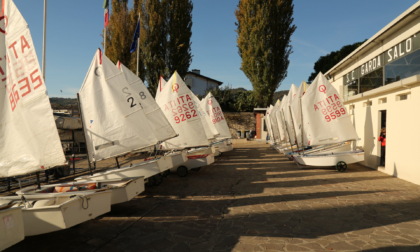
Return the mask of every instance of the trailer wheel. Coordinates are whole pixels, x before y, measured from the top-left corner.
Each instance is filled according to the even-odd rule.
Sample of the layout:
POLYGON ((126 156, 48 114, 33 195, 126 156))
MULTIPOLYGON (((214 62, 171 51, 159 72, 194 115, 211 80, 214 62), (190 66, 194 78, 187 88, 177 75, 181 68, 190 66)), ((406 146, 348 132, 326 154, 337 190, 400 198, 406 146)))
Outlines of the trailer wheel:
POLYGON ((177 171, 178 176, 183 177, 187 176, 188 172, 188 168, 184 166, 180 166, 178 167, 176 173, 177 171))
POLYGON ((347 164, 343 161, 339 161, 336 165, 336 170, 340 172, 342 172, 346 171, 347 167, 347 164))

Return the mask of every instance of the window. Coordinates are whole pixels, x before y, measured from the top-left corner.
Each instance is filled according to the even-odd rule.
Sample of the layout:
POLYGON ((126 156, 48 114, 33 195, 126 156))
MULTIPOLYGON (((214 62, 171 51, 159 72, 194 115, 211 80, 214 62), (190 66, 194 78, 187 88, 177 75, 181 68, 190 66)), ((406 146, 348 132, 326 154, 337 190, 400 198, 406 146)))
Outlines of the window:
POLYGON ((355 80, 350 83, 345 85, 344 88, 344 96, 346 97, 355 95, 359 93, 358 80, 355 80))
POLYGON ((411 93, 403 93, 405 94, 400 94, 396 95, 396 101, 403 101, 408 99, 410 94, 411 93))
POLYGON ((360 78, 360 92, 362 93, 379 87, 383 85, 383 68, 381 68, 368 74, 360 78))
POLYGON ((383 98, 378 99, 378 103, 380 104, 384 104, 387 103, 387 98, 385 97, 383 98))
POLYGON ((418 50, 406 56, 388 64, 385 67, 385 85, 414 75, 420 74, 420 50, 418 50))

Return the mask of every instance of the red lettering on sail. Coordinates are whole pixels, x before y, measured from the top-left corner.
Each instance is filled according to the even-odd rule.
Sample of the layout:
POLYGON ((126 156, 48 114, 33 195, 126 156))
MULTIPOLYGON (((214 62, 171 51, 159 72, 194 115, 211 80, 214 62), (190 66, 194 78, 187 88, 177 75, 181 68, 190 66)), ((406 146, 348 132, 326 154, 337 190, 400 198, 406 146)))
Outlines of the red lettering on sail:
POLYGON ((184 122, 182 121, 187 121, 187 120, 198 116, 197 110, 195 106, 195 103, 191 101, 192 99, 187 93, 186 95, 182 95, 170 101, 164 105, 164 110, 166 111, 170 110, 172 113, 171 115, 176 123, 178 124, 184 122))

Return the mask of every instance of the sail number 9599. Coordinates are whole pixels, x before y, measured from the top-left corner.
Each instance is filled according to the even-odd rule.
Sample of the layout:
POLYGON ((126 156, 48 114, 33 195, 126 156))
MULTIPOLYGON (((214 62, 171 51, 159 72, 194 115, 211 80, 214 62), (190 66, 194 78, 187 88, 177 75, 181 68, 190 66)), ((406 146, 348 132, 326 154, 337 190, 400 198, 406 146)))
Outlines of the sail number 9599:
POLYGON ((338 118, 346 114, 346 110, 342 106, 341 102, 337 101, 337 102, 330 104, 332 105, 325 106, 325 107, 321 109, 321 112, 324 116, 324 120, 325 118, 326 122, 329 122, 338 118))

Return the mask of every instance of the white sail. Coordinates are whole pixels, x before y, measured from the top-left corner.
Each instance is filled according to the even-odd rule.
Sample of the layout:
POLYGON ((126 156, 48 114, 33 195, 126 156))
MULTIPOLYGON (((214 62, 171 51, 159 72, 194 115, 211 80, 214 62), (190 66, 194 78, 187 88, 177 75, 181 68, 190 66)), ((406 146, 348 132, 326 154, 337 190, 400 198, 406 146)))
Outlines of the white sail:
POLYGON ((163 88, 166 84, 167 83, 165 79, 161 76, 160 76, 157 90, 156 91, 155 99, 156 101, 162 92, 163 88))
POLYGON ((205 112, 205 110, 201 104, 201 102, 199 99, 195 94, 191 92, 194 95, 192 96, 194 101, 197 105, 198 113, 200 118, 206 135, 208 140, 211 142, 215 141, 219 134, 216 128, 211 122, 210 116, 205 112))
POLYGON ((295 85, 291 83, 291 87, 287 96, 287 100, 285 102, 283 109, 285 120, 289 134, 290 139, 292 144, 296 144, 296 134, 294 126, 294 123, 291 111, 291 106, 292 102, 296 97, 297 93, 297 89, 295 85))
POLYGON ((282 104, 280 101, 280 105, 274 112, 275 116, 277 125, 279 130, 280 136, 280 142, 285 143, 289 142, 288 133, 287 135, 286 127, 282 110, 282 104))
POLYGON ((276 111, 280 109, 280 100, 277 100, 270 113, 270 119, 271 127, 273 135, 273 141, 278 144, 279 143, 281 142, 280 131, 279 126, 277 122, 277 118, 276 111))
POLYGON ((211 122, 215 127, 217 131, 219 134, 218 138, 221 139, 231 138, 231 134, 224 115, 219 103, 218 102, 214 96, 210 92, 202 99, 201 104, 205 110, 208 115, 210 116, 211 122))
POLYGON ((199 113, 200 105, 196 103, 194 98, 195 96, 180 77, 176 71, 164 86, 159 84, 156 99, 156 101, 172 126, 178 134, 178 137, 165 141, 164 148, 171 149, 179 149, 188 147, 203 146, 208 146, 209 142, 204 129, 199 113))
POLYGON ((349 140, 356 140, 358 137, 349 115, 338 92, 329 82, 322 73, 319 73, 302 97, 302 109, 304 124, 304 130, 307 135, 309 144, 314 145, 326 144, 342 142, 349 140))
POLYGON ((82 117, 90 161, 96 161, 117 156, 147 147, 156 144, 158 141, 139 102, 141 99, 136 92, 131 89, 122 72, 98 49, 94 56, 91 64, 79 93, 79 95, 82 117))
POLYGON ((141 106, 149 121, 151 125, 155 135, 159 141, 163 141, 175 137, 177 135, 159 106, 146 87, 141 79, 125 66, 118 61, 117 66, 123 73, 125 77, 133 91, 137 93, 140 97, 140 101, 141 106))
POLYGON ((271 105, 267 108, 266 113, 265 117, 264 115, 265 122, 267 129, 267 133, 269 136, 270 142, 273 142, 274 144, 273 137, 273 133, 271 125, 270 114, 271 116, 271 111, 273 108, 273 106, 271 105))
POLYGON ((3 1, 3 17, 0 22, 0 50, 1 54, 0 69, 1 82, 0 89, 1 100, 0 105, 1 122, 0 127, 0 177, 16 176, 46 169, 56 166, 65 164, 65 159, 46 88, 39 65, 31 35, 26 22, 12 1, 3 1))
POLYGON ((308 86, 306 82, 302 82, 298 89, 297 90, 295 98, 292 101, 290 106, 292 114, 294 125, 294 129, 296 133, 297 141, 297 143, 299 147, 306 146, 306 145, 308 141, 306 135, 307 134, 303 134, 302 116, 302 112, 301 99, 303 95, 306 91, 307 87, 308 86))
POLYGON ((291 116, 290 115, 290 111, 288 106, 289 102, 290 90, 289 91, 289 95, 284 95, 281 101, 281 117, 283 120, 285 133, 287 137, 289 143, 293 145, 295 144, 295 140, 294 133, 291 116))

